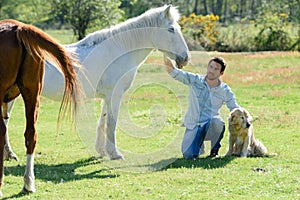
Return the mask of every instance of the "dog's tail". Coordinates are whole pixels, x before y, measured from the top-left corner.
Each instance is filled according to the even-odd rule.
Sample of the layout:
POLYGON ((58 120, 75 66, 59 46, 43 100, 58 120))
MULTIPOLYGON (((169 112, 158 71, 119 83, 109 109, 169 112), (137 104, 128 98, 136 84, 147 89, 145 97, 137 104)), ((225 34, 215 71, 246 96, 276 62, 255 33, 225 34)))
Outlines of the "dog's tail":
POLYGON ((253 156, 257 157, 256 156, 260 157, 267 156, 268 156, 268 151, 264 144, 260 141, 256 139, 254 139, 252 144, 251 145, 250 155, 253 156))

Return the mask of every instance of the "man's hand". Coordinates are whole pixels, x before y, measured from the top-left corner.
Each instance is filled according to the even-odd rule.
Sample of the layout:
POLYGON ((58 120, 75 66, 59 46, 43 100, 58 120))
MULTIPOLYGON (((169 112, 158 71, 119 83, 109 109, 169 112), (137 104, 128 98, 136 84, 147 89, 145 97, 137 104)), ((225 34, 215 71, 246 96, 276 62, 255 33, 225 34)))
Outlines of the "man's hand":
POLYGON ((168 57, 164 54, 164 62, 166 66, 166 71, 169 73, 175 68, 174 65, 173 61, 168 57))

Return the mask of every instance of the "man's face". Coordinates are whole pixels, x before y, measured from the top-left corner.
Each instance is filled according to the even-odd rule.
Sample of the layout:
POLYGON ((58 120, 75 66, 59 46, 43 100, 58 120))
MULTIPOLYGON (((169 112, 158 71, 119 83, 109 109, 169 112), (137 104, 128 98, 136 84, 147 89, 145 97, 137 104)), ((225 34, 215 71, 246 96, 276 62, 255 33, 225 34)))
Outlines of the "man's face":
POLYGON ((207 69, 207 76, 206 76, 208 80, 214 80, 219 79, 220 76, 223 75, 224 72, 220 72, 221 70, 221 65, 218 63, 214 61, 213 61, 209 63, 207 69))

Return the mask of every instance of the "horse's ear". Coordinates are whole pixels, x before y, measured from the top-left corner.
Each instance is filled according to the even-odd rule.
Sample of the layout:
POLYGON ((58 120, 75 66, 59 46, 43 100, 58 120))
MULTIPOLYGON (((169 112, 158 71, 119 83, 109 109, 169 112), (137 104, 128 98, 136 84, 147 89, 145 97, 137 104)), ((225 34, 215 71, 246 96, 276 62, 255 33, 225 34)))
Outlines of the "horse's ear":
POLYGON ((170 9, 172 5, 170 4, 169 4, 164 11, 164 18, 169 19, 170 17, 170 9))

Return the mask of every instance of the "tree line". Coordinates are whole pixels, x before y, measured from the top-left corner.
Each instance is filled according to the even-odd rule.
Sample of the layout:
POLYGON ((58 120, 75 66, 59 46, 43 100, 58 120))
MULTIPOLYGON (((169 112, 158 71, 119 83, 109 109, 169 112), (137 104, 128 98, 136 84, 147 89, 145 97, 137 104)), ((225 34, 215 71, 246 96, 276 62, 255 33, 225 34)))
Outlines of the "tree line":
MULTIPOLYGON (((62 29, 60 28, 72 29, 78 40, 82 39, 88 32, 106 28, 125 20, 139 15, 153 7, 157 7, 170 3, 177 7, 182 15, 188 17, 192 14, 196 16, 204 16, 211 15, 218 16, 218 24, 224 27, 230 26, 233 24, 246 24, 263 22, 269 19, 275 18, 273 14, 284 15, 286 21, 299 27, 300 19, 300 0, 151 0, 80 0, 12 0, 0 0, 0 19, 5 19, 9 18, 18 20, 35 25, 41 28, 48 29, 62 29)), ((187 25, 185 28, 188 29, 187 25)))
POLYGON ((177 6, 183 15, 188 16, 192 13, 194 13, 197 15, 204 15, 213 14, 219 16, 222 23, 230 22, 238 20, 249 19, 254 20, 260 15, 264 12, 271 12, 284 13, 288 15, 290 21, 300 22, 300 0, 172 0, 174 1, 158 0, 149 1, 147 0, 134 0, 136 1, 129 0, 121 1, 121 8, 125 11, 127 16, 132 17, 140 14, 146 10, 151 7, 159 6, 163 4, 172 3, 177 6))

